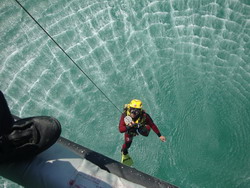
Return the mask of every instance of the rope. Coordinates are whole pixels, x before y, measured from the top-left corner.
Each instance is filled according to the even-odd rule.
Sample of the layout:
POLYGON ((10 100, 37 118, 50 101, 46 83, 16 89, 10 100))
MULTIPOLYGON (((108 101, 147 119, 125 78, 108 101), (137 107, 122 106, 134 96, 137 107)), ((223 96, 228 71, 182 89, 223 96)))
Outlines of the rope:
POLYGON ((70 60, 84 75, 88 78, 91 82, 103 95, 121 114, 122 112, 112 101, 97 85, 83 70, 67 53, 55 40, 39 23, 27 10, 18 0, 15 0, 19 5, 31 18, 46 34, 59 48, 70 60))

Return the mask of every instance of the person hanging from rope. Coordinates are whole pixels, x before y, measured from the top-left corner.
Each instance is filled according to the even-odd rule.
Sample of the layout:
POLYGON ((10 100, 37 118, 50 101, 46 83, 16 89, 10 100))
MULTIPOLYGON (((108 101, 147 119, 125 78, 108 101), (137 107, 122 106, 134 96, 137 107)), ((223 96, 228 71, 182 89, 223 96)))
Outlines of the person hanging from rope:
POLYGON ((133 140, 133 137, 138 135, 140 134, 147 137, 149 134, 152 127, 153 130, 158 136, 161 141, 165 143, 166 139, 163 135, 162 136, 158 128, 153 121, 148 113, 144 112, 146 111, 142 109, 142 103, 141 101, 137 99, 133 99, 129 104, 125 104, 124 109, 124 111, 121 116, 119 124, 119 129, 120 133, 124 133, 124 137, 125 141, 123 145, 121 150, 122 154, 122 158, 121 162, 126 165, 130 166, 134 163, 128 153, 128 149, 129 149, 133 140))

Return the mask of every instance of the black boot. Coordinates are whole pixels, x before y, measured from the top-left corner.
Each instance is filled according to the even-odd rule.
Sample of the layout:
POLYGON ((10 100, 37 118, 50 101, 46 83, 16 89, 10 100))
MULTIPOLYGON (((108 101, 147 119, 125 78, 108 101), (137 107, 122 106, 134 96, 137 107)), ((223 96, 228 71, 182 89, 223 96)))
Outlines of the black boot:
POLYGON ((15 123, 3 94, 0 90, 0 162, 16 161, 33 157, 38 154, 47 149, 56 142, 59 137, 61 133, 61 126, 59 122, 54 118, 46 116, 34 117, 27 118, 23 119, 19 119, 15 123))

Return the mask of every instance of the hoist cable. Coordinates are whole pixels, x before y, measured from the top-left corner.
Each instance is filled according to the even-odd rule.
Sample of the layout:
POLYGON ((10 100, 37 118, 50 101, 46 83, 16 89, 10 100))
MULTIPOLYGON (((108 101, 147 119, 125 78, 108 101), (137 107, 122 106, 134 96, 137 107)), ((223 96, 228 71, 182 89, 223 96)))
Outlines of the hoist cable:
POLYGON ((46 34, 59 48, 70 60, 84 75, 88 78, 91 82, 103 95, 121 114, 122 112, 112 101, 102 90, 102 89, 98 87, 96 83, 90 78, 76 62, 70 57, 67 53, 55 40, 41 25, 28 11, 18 0, 15 0, 19 5, 31 18, 46 34))

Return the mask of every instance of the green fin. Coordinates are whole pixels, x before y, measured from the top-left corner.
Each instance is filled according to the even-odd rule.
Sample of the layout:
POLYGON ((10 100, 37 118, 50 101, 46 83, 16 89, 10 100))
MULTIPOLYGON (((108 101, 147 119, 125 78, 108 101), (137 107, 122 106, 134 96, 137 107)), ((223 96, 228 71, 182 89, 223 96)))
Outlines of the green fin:
POLYGON ((124 164, 128 166, 132 166, 133 165, 133 161, 131 157, 130 158, 129 154, 123 155, 125 154, 122 154, 121 163, 124 164))

